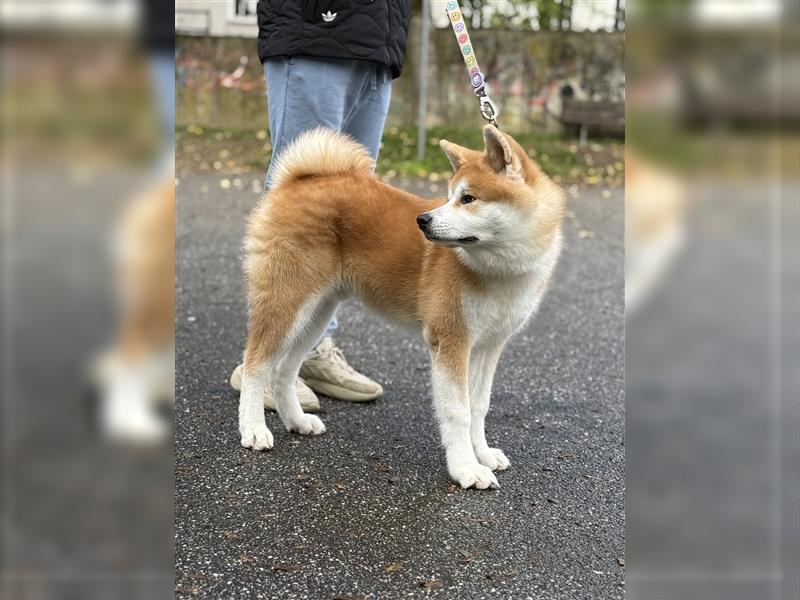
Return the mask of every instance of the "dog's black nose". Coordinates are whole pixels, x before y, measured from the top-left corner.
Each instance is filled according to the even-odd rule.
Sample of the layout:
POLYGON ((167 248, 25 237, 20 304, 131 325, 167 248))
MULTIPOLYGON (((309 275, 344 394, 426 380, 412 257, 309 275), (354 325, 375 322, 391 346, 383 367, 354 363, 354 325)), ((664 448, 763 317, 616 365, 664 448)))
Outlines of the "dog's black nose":
POLYGON ((428 213, 424 213, 417 216, 416 220, 420 229, 424 230, 431 221, 432 221, 433 217, 428 213))

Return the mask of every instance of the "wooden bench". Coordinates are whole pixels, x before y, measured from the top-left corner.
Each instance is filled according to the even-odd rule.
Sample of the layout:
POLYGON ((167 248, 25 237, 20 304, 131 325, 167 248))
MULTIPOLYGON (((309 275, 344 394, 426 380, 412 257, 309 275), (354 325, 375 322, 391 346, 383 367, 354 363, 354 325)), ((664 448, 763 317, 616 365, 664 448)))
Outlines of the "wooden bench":
POLYGON ((625 107, 623 102, 597 101, 586 101, 564 98, 560 118, 561 122, 566 126, 578 127, 580 143, 585 145, 589 128, 595 128, 607 133, 617 135, 624 135, 625 119, 625 107))

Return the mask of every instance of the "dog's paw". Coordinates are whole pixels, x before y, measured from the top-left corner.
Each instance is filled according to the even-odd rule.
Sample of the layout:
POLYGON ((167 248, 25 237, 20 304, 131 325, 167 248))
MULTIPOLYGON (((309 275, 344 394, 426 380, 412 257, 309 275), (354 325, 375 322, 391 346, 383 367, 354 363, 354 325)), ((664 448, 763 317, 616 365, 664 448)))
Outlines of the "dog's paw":
POLYGON ((294 432, 304 435, 319 435, 325 432, 326 430, 324 423, 319 417, 309 414, 303 414, 297 421, 290 423, 286 423, 287 431, 294 432))
POLYGON ((257 451, 268 450, 273 447, 274 442, 272 434, 265 424, 247 424, 240 424, 241 440, 241 445, 246 448, 249 448, 257 451))
POLYGON ((472 464, 454 466, 450 468, 450 476, 464 489, 472 487, 479 489, 500 488, 499 484, 491 469, 476 462, 472 464))
POLYGON ((498 471, 507 469, 510 465, 510 462, 501 449, 495 448, 488 448, 484 451, 476 451, 476 456, 479 462, 493 471, 498 471))

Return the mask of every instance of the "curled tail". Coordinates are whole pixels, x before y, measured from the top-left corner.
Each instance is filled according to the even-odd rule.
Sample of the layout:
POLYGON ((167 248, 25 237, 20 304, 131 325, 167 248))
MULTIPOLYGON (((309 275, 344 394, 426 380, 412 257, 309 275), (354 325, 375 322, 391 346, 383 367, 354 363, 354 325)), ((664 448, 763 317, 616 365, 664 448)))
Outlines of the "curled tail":
POLYGON ((371 174, 374 168, 374 163, 366 148, 345 134, 336 132, 328 128, 318 127, 301 134, 278 156, 272 170, 270 187, 274 189, 300 178, 313 175, 331 175, 354 171, 371 174))

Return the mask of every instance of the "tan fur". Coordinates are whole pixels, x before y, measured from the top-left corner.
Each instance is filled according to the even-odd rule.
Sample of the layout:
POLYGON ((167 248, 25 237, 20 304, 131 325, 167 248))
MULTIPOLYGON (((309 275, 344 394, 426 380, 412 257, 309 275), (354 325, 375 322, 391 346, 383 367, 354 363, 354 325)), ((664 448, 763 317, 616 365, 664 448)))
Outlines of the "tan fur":
POLYGON ((173 177, 168 177, 155 188, 133 203, 124 215, 121 222, 118 276, 121 305, 121 321, 116 348, 123 360, 136 360, 143 354, 157 352, 170 344, 174 338, 175 186, 173 177))
POLYGON ((429 327, 443 355, 450 356, 454 338, 463 340, 464 325, 458 293, 465 288, 480 288, 479 280, 457 258, 452 250, 426 241, 416 225, 416 216, 441 204, 441 200, 429 201, 413 196, 360 173, 349 173, 330 176, 301 179, 270 192, 251 216, 248 229, 246 271, 251 314, 246 359, 248 365, 259 364, 274 353, 294 321, 298 308, 314 294, 339 281, 359 295, 365 303, 399 321, 429 327))
MULTIPOLYGON (((397 320, 422 329, 434 355, 461 386, 466 386, 470 342, 461 304, 463 293, 480 293, 484 286, 483 278, 470 270, 458 257, 454 249, 428 242, 414 221, 418 215, 445 203, 445 199, 428 201, 392 187, 371 176, 362 149, 339 134, 315 132, 292 146, 280 161, 279 177, 273 180, 274 187, 250 216, 246 241, 246 269, 250 317, 245 363, 250 370, 273 355, 287 334, 300 308, 315 294, 336 285, 357 295, 367 304, 397 320)), ((546 248, 558 231, 564 204, 559 190, 534 164, 511 137, 507 137, 527 183, 540 193, 520 192, 514 184, 497 177, 487 155, 444 142, 443 149, 459 159, 461 168, 455 177, 469 176, 486 200, 544 203, 541 219, 532 235, 546 248)))
POLYGON ((374 163, 364 147, 345 134, 320 127, 303 133, 281 155, 273 170, 271 185, 275 189, 293 180, 312 175, 330 175, 354 171, 371 175, 374 168, 374 163))

